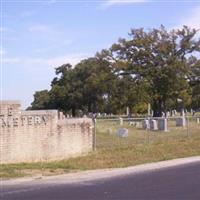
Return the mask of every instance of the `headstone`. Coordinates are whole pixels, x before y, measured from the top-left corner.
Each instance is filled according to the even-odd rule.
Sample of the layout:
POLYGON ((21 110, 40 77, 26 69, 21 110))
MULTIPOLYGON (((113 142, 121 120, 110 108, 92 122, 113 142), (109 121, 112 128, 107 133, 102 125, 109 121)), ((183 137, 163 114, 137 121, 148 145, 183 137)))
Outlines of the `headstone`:
POLYGON ((123 118, 119 118, 119 123, 121 127, 123 124, 123 118))
POLYGON ((170 117, 170 112, 168 111, 167 110, 166 117, 170 117))
POLYGON ((126 115, 129 116, 130 115, 130 111, 129 107, 126 107, 126 115))
MULTIPOLYGON (((184 109, 182 109, 181 114, 182 117, 185 117, 185 113, 184 109)), ((187 111, 186 110, 186 112, 187 112, 187 111)))
POLYGON ((158 130, 158 125, 156 120, 150 120, 150 129, 153 130, 158 130))
POLYGON ((135 122, 135 127, 137 128, 141 128, 141 122, 135 122))
POLYGON ((107 132, 110 136, 112 134, 112 130, 113 129, 109 128, 108 127, 107 132))
POLYGON ((200 118, 197 118, 197 124, 200 124, 200 118))
POLYGON ((117 128, 117 133, 115 134, 119 137, 128 137, 128 129, 124 128, 119 128, 118 130, 117 128))
POLYGON ((135 126, 135 122, 132 121, 130 122, 129 123, 130 126, 135 126))
POLYGON ((185 127, 186 125, 186 119, 183 115, 183 117, 177 118, 176 121, 176 126, 178 126, 185 127))
POLYGON ((147 119, 145 119, 142 124, 143 129, 150 129, 150 127, 149 120, 147 119))
POLYGON ((148 116, 152 115, 151 114, 151 105, 152 104, 148 103, 148 116))
POLYGON ((164 119, 160 119, 162 118, 158 119, 158 130, 160 130, 166 132, 168 131, 167 124, 167 119, 166 118, 164 119))

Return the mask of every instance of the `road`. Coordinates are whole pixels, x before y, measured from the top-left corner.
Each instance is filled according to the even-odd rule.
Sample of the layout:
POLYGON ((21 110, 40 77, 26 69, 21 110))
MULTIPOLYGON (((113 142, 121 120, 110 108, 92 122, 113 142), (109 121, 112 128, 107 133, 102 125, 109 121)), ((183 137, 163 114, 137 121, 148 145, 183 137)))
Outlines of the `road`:
POLYGON ((107 178, 106 177, 88 180, 83 179, 77 182, 60 180, 42 182, 42 180, 30 181, 25 184, 9 185, 2 185, 1 190, 1 200, 135 200, 159 200, 200 200, 200 162, 195 162, 193 163, 189 163, 182 165, 164 168, 162 169, 145 171, 141 173, 132 173, 114 176, 107 178))

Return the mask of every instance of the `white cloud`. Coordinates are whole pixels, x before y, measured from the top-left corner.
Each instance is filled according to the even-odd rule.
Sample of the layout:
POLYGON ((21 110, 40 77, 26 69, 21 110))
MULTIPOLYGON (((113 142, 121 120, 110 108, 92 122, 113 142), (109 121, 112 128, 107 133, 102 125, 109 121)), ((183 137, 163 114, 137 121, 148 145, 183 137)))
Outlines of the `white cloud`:
POLYGON ((8 29, 4 27, 0 27, 0 32, 4 32, 8 29))
POLYGON ((34 50, 35 53, 46 53, 50 51, 55 51, 59 49, 64 48, 73 44, 73 42, 74 41, 70 40, 64 39, 66 40, 58 41, 55 46, 55 44, 50 45, 47 47, 42 47, 41 49, 41 47, 34 50))
POLYGON ((58 2, 55 0, 49 0, 48 3, 53 4, 58 2))
POLYGON ((45 33, 51 31, 51 28, 49 26, 45 25, 35 25, 33 26, 32 26, 28 28, 29 32, 36 33, 34 32, 45 33))
POLYGON ((70 63, 70 64, 74 65, 81 61, 81 60, 86 58, 89 57, 85 54, 74 54, 63 56, 47 59, 46 62, 47 64, 53 66, 58 66, 66 63, 70 63))
POLYGON ((186 16, 183 17, 180 21, 179 26, 178 24, 177 28, 183 27, 181 26, 186 25, 192 28, 200 29, 200 6, 199 6, 195 8, 194 8, 191 13, 190 13, 186 16))
POLYGON ((64 33, 64 32, 60 30, 56 27, 48 26, 50 25, 41 24, 38 24, 31 26, 28 28, 28 32, 34 36, 36 38, 41 38, 45 41, 47 40, 58 41, 59 38, 59 40, 63 37, 64 33))
POLYGON ((88 54, 84 54, 80 53, 78 54, 69 54, 67 55, 50 58, 39 58, 41 57, 35 58, 27 58, 19 57, 7 58, 3 59, 3 63, 8 64, 20 64, 27 67, 32 67, 37 68, 37 64, 39 68, 43 66, 46 67, 56 67, 66 63, 69 63, 73 65, 77 64, 79 62, 83 59, 87 58, 90 55, 88 54))
POLYGON ((0 48, 0 55, 5 55, 6 51, 2 48, 0 48))
POLYGON ((148 0, 108 0, 104 2, 103 5, 105 8, 106 8, 117 5, 123 5, 130 4, 141 3, 145 3, 150 1, 148 0))
POLYGON ((37 12, 32 10, 31 10, 27 10, 20 13, 21 18, 22 17, 28 17, 33 15, 37 12))
POLYGON ((3 63, 8 64, 16 64, 21 62, 23 61, 19 58, 17 57, 14 57, 10 58, 3 58, 2 61, 3 63))

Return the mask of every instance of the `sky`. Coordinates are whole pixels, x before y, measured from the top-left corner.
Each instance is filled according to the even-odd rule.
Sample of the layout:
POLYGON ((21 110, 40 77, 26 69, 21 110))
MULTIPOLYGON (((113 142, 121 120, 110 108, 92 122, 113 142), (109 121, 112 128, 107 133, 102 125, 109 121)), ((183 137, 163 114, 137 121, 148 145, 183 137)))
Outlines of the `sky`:
POLYGON ((0 34, 1 34, 0 54, 1 58, 0 83, 0 90, 1 100, 21 100, 23 110, 30 105, 33 100, 33 94, 37 91, 46 89, 50 89, 50 84, 55 74, 55 68, 65 63, 70 63, 74 65, 81 60, 95 55, 95 53, 109 47, 120 38, 127 37, 130 29, 143 27, 146 29, 157 28, 162 24, 168 29, 178 28, 186 25, 195 28, 200 28, 200 1, 184 1, 134 0, 73 0, 45 0, 41 1, 37 0, 0 0, 1 4, 0 14, 1 18, 0 34))

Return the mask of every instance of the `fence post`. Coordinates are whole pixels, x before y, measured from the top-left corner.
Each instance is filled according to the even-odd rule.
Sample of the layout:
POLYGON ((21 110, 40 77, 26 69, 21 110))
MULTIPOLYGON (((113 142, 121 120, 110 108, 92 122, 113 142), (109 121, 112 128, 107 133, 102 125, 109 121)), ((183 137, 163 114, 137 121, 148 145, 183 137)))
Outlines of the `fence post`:
POLYGON ((149 144, 149 138, 150 140, 149 135, 149 130, 150 129, 146 128, 146 143, 149 144))
POLYGON ((190 117, 186 116, 186 120, 187 130, 187 137, 189 137, 189 118, 190 117))
POLYGON ((96 148, 96 131, 97 121, 95 117, 93 120, 94 127, 93 136, 93 149, 95 152, 96 148))
POLYGON ((148 122, 146 125, 146 143, 149 144, 150 138, 149 132, 150 128, 150 118, 149 117, 147 118, 148 122))
POLYGON ((120 126, 123 126, 123 117, 122 119, 120 116, 119 121, 120 126))

